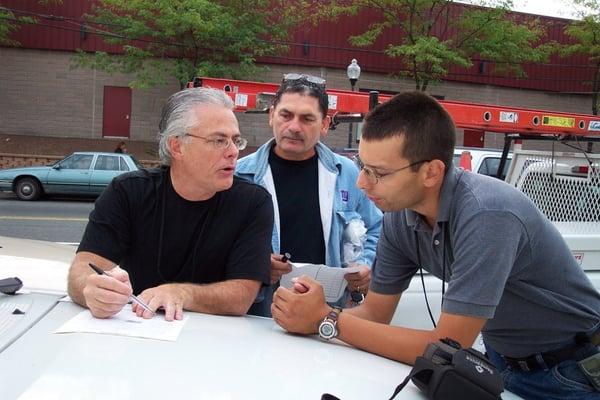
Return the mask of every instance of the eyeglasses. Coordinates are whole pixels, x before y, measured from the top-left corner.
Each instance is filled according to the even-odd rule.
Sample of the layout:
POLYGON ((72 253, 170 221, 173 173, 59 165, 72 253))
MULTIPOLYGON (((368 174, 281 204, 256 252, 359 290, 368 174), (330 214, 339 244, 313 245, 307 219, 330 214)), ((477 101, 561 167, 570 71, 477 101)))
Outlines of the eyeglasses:
POLYGON ((326 84, 326 80, 320 77, 310 75, 294 73, 288 73, 283 75, 283 82, 296 81, 302 81, 302 80, 320 87, 325 88, 326 84))
POLYGON ((380 180, 388 176, 409 168, 422 163, 432 161, 430 160, 421 160, 410 164, 406 166, 387 173, 382 174, 377 172, 370 168, 365 166, 359 156, 354 156, 353 160, 359 170, 364 172, 366 176, 373 184, 377 184, 380 180))
POLYGON ((217 150, 224 150, 228 148, 232 142, 238 150, 244 150, 246 147, 248 142, 247 139, 238 136, 233 138, 224 137, 220 137, 213 139, 208 139, 201 136, 196 135, 188 133, 186 133, 185 136, 189 136, 195 138, 201 139, 207 143, 209 143, 217 150))

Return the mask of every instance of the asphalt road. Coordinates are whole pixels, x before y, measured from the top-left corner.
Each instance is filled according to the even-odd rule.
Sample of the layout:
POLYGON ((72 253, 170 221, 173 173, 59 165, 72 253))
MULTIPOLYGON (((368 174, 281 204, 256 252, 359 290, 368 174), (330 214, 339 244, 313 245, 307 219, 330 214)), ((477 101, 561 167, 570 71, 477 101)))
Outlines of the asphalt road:
POLYGON ((81 239, 87 223, 89 214, 93 207, 94 199, 86 198, 54 198, 31 202, 18 200, 14 194, 0 192, 0 236, 23 238, 68 243, 78 243, 81 239))

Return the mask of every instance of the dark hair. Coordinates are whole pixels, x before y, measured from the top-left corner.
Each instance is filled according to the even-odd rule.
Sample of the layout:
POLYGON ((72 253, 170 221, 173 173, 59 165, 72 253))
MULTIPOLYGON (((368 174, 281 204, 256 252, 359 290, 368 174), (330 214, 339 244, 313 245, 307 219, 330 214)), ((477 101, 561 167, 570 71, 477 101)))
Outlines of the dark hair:
MULTIPOLYGON (((397 136, 404 137, 404 145, 400 155, 412 163, 422 160, 432 160, 437 159, 443 161, 448 172, 453 164, 453 152, 455 144, 455 126, 449 114, 434 98, 420 91, 403 92, 393 97, 388 101, 377 106, 367 114, 363 127, 361 139, 368 141, 378 141, 397 136)), ((420 163, 412 167, 415 171, 419 168, 420 163)))
POLYGON ((328 109, 328 97, 324 85, 318 84, 311 82, 305 78, 298 78, 300 79, 288 80, 284 80, 281 84, 275 95, 272 102, 272 106, 275 108, 280 101, 283 94, 290 93, 295 93, 316 98, 318 100, 319 108, 323 118, 326 117, 328 109))

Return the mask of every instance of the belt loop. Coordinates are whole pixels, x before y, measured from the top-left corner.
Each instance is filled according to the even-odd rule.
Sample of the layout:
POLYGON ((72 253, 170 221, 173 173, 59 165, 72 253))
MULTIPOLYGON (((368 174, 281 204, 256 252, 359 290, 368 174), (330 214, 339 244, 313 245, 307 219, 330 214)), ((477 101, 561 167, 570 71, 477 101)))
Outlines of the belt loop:
POLYGON ((546 371, 550 369, 549 368, 541 353, 537 353, 536 355, 535 353, 535 359, 538 364, 542 369, 546 371))
POLYGON ((522 371, 527 372, 531 371, 530 370, 529 366, 527 362, 528 361, 522 360, 518 360, 517 363, 522 371))

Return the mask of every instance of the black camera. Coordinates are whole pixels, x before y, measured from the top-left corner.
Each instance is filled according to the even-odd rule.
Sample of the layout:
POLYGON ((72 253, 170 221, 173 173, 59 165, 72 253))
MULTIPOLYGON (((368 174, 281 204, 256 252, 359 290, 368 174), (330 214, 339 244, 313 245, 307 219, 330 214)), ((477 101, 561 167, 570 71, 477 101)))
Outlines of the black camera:
POLYGON ((428 399, 435 400, 496 400, 500 398, 500 394, 503 390, 502 378, 493 364, 480 352, 471 348, 464 349, 454 340, 447 338, 438 342, 428 344, 423 356, 417 357, 414 367, 403 383, 398 386, 390 400, 398 394, 410 380, 425 393, 428 399))

